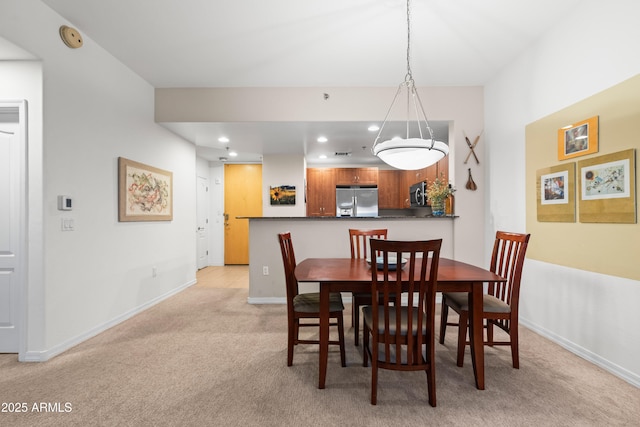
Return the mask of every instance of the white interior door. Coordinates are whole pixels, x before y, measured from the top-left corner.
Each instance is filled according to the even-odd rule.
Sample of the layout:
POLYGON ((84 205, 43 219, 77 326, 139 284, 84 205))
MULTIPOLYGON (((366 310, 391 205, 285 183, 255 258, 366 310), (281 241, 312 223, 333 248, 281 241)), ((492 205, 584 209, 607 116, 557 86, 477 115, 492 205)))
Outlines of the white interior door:
POLYGON ((208 266, 208 213, 209 209, 208 188, 208 179, 203 177, 197 177, 197 267, 199 270, 208 266))
POLYGON ((23 131, 24 127, 19 122, 24 116, 25 103, 8 103, 0 102, 0 201, 0 269, 0 353, 18 353, 20 336, 20 294, 23 285, 22 281, 25 276, 22 270, 24 251, 23 237, 24 233, 24 217, 25 213, 23 209, 25 196, 24 192, 25 136, 23 131))

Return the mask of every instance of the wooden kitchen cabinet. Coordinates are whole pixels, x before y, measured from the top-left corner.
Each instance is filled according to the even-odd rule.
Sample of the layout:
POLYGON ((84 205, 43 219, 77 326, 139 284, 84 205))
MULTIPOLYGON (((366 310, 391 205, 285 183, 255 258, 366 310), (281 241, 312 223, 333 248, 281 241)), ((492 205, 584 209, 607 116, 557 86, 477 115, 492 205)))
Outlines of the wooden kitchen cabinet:
POLYGON ((404 185, 408 188, 413 184, 423 181, 427 181, 429 183, 433 183, 437 177, 441 177, 444 182, 448 183, 448 167, 449 157, 446 156, 437 163, 426 168, 410 171, 405 171, 404 178, 404 185))
POLYGON ((378 174, 379 176, 378 168, 336 168, 336 185, 378 185, 378 174))
POLYGON ((404 171, 393 169, 395 170, 379 170, 378 175, 378 197, 379 209, 400 209, 408 206, 408 196, 409 188, 404 186, 404 171))
POLYGON ((307 168, 307 189, 306 193, 307 203, 307 216, 336 216, 336 193, 335 189, 336 185, 335 169, 329 168, 307 168))

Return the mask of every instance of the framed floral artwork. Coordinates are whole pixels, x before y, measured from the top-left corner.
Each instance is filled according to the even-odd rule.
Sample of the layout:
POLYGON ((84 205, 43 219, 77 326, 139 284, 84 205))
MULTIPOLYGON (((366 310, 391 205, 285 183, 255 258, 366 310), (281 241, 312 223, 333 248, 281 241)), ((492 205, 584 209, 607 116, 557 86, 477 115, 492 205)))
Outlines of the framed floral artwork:
POLYGON ((173 203, 172 172, 160 169, 124 158, 119 156, 118 163, 118 193, 119 203, 118 218, 120 222, 137 221, 171 221, 173 217, 172 201, 173 203))
POLYGON ((270 205, 296 205, 296 187, 292 185, 282 185, 280 186, 270 186, 270 205))
POLYGON ((598 115, 562 128, 558 130, 558 160, 564 160, 598 152, 598 115))

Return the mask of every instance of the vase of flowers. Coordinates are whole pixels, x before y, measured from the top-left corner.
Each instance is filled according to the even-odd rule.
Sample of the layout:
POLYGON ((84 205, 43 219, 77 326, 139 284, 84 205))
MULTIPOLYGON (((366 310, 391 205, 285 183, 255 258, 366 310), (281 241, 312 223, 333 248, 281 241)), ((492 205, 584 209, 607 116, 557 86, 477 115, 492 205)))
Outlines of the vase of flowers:
POLYGON ((445 201, 455 190, 445 182, 442 177, 438 177, 430 184, 428 183, 426 194, 431 207, 433 216, 443 216, 445 213, 445 201))

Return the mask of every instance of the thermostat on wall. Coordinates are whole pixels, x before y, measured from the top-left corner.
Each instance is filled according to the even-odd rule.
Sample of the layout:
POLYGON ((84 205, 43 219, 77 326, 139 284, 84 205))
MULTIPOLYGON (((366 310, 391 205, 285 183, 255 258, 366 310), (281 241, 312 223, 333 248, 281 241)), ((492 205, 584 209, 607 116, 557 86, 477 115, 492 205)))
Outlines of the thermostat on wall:
POLYGON ((70 196, 60 195, 58 197, 58 209, 61 210, 72 210, 72 199, 70 196))

